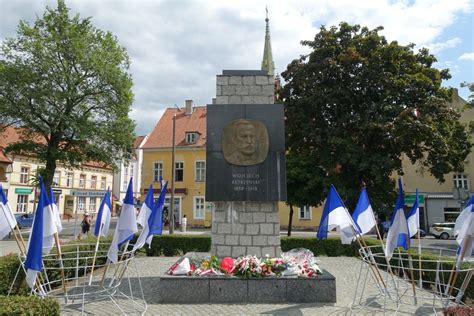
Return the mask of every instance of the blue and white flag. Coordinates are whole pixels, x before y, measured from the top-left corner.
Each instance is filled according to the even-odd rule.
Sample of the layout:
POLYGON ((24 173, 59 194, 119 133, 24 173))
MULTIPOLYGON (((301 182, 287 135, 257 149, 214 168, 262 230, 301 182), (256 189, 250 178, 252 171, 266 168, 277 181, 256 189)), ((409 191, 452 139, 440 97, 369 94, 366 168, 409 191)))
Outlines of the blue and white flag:
MULTIPOLYGON (((54 245, 55 241, 55 234, 58 233, 58 229, 57 222, 55 218, 55 214, 53 212, 52 206, 47 194, 44 190, 44 185, 42 177, 40 175, 40 197, 44 192, 44 196, 42 214, 43 231, 42 232, 42 251, 44 255, 48 254, 54 245)), ((32 241, 32 233, 31 231, 29 239, 27 243, 27 249, 29 249, 30 242, 32 241)), ((33 230, 35 224, 35 220, 33 220, 32 229, 33 230)), ((34 216, 40 210, 38 206, 34 216)))
POLYGON ((137 219, 137 223, 143 227, 143 229, 137 240, 136 244, 134 246, 133 251, 142 248, 146 241, 148 236, 149 230, 148 220, 153 211, 155 206, 153 202, 153 189, 152 185, 150 185, 146 196, 137 219))
POLYGON ((364 187, 359 198, 358 202, 354 211, 352 215, 353 221, 357 224, 359 233, 364 234, 368 233, 376 224, 375 217, 369 200, 368 195, 364 187))
POLYGON ((94 235, 97 237, 101 236, 106 237, 109 229, 112 209, 111 204, 110 192, 111 191, 107 190, 101 202, 98 213, 94 231, 94 235))
POLYGON ((147 244, 151 245, 153 235, 161 235, 163 226, 163 211, 167 189, 168 182, 165 183, 160 193, 160 195, 152 212, 148 220, 149 231, 147 240, 147 244))
POLYGON ((56 202, 54 193, 52 188, 51 187, 50 196, 50 204, 51 210, 53 213, 54 222, 55 222, 57 228, 57 232, 60 233, 62 230, 62 224, 59 212, 59 209, 56 202))
POLYGON ((134 251, 143 247, 146 242, 150 247, 153 235, 162 233, 162 214, 163 206, 167 188, 167 181, 164 186, 161 190, 160 195, 156 204, 153 203, 153 190, 151 184, 150 186, 144 203, 140 212, 139 218, 139 222, 143 229, 134 247, 134 251), (142 217, 140 215, 144 214, 142 217))
POLYGON ((113 239, 107 255, 109 260, 114 263, 118 261, 118 252, 121 246, 126 242, 133 239, 135 233, 138 231, 133 198, 133 188, 132 179, 131 177, 126 194, 118 220, 116 229, 114 233, 113 239))
POLYGON ((337 228, 341 234, 341 242, 344 244, 350 244, 355 239, 358 229, 351 217, 338 193, 333 185, 331 185, 324 207, 320 224, 317 234, 317 239, 326 239, 329 231, 335 228, 337 228))
POLYGON ((419 210, 418 193, 418 189, 416 189, 415 201, 410 211, 407 216, 407 221, 409 236, 412 237, 417 234, 418 231, 420 226, 419 219, 419 210))
POLYGON ((151 184, 150 184, 145 200, 141 207, 140 211, 137 217, 137 223, 144 228, 147 226, 147 222, 150 215, 154 206, 153 199, 153 188, 151 184))
POLYGON ((394 250, 398 247, 402 247, 407 251, 409 244, 408 227, 407 220, 404 213, 404 196, 402 184, 401 179, 398 180, 399 189, 399 193, 397 198, 395 207, 394 211, 392 215, 390 226, 388 233, 386 246, 385 251, 385 256, 390 259, 392 257, 394 250))
POLYGON ((464 208, 457 218, 455 222, 454 232, 454 236, 459 235, 460 230, 463 225, 468 219, 474 207, 473 208, 474 202, 474 194, 468 201, 465 206, 464 208))
POLYGON ((52 213, 49 205, 49 201, 46 194, 42 178, 40 176, 40 195, 33 221, 32 229, 28 243, 28 249, 25 264, 26 269, 27 267, 27 273, 26 280, 29 286, 33 289, 35 284, 36 277, 38 272, 41 272, 42 268, 42 254, 48 253, 51 248, 47 243, 52 239, 54 244, 54 234, 56 231, 56 226, 53 220, 52 213))
POLYGON ((1 240, 6 236, 14 229, 17 224, 16 219, 13 214, 2 186, 0 184, 0 240, 1 240))
POLYGON ((456 221, 456 226, 460 221, 460 227, 458 231, 454 233, 457 234, 456 240, 459 246, 458 251, 458 255, 464 253, 464 257, 458 256, 457 261, 458 267, 459 269, 459 264, 463 261, 469 260, 473 254, 474 250, 474 208, 471 201, 473 199, 472 197, 463 211, 458 217, 456 221), (469 212, 465 212, 465 210, 470 208, 469 212), (471 203, 469 208, 469 202, 471 203))

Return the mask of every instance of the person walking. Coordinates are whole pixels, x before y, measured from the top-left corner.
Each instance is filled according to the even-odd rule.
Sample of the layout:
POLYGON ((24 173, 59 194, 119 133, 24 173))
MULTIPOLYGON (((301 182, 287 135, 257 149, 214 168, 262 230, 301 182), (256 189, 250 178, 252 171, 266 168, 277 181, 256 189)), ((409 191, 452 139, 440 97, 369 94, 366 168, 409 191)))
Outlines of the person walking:
POLYGON ((181 231, 185 233, 186 232, 187 220, 186 215, 184 215, 181 222, 181 231))
POLYGON ((89 213, 87 212, 85 212, 83 219, 81 223, 81 234, 79 234, 78 239, 82 238, 81 237, 81 235, 85 235, 87 236, 90 230, 92 220, 89 213))

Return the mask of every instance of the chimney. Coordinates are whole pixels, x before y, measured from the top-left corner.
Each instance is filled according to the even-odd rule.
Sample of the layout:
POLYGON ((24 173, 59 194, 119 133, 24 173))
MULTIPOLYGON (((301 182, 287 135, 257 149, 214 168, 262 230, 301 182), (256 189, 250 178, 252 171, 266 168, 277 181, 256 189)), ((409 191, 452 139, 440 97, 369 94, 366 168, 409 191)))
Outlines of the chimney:
POLYGON ((212 98, 212 104, 216 104, 216 98, 212 98))
POLYGON ((187 115, 191 115, 193 111, 193 107, 192 109, 193 104, 193 100, 185 100, 185 114, 187 115))
POLYGON ((454 102, 458 100, 459 98, 458 89, 456 88, 452 88, 452 102, 454 102))

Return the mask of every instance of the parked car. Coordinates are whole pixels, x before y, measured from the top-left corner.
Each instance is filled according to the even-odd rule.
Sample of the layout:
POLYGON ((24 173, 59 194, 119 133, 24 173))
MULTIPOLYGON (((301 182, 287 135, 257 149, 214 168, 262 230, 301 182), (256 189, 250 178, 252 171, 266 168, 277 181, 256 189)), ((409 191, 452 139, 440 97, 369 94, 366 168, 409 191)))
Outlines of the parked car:
POLYGON ((19 228, 31 227, 33 222, 34 215, 33 214, 23 213, 16 213, 15 216, 19 228))
POLYGON ((435 238, 442 239, 449 239, 450 237, 454 237, 454 231, 455 223, 435 223, 431 225, 429 233, 435 237, 435 238))
MULTIPOLYGON (((419 229, 420 233, 420 237, 422 237, 422 238, 426 236, 426 232, 422 229, 419 229)), ((416 233, 415 235, 414 235, 410 238, 414 239, 412 238, 418 238, 416 233)))
MULTIPOLYGON (((383 229, 383 231, 385 235, 389 233, 388 232, 390 225, 390 221, 386 221, 382 223, 383 229)), ((426 236, 426 232, 422 229, 418 229, 420 230, 420 237, 424 237, 426 236)), ((412 237, 413 238, 417 238, 417 234, 412 237)))

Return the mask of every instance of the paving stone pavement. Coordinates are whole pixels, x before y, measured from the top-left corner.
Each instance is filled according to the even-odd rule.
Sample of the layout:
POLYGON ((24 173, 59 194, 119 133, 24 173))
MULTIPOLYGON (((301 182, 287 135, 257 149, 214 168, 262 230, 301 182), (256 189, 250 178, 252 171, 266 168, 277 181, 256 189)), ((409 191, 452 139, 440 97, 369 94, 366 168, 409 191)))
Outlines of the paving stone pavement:
MULTIPOLYGON (((171 266, 179 258, 175 257, 143 257, 135 259, 135 264, 129 269, 131 278, 130 285, 136 294, 138 290, 138 279, 134 277, 135 271, 139 271, 147 305, 146 315, 253 315, 257 314, 266 315, 351 315, 350 306, 352 302, 360 268, 360 260, 356 258, 344 257, 320 257, 320 266, 336 276, 337 296, 337 304, 331 304, 193 304, 182 305, 168 304, 157 304, 155 290, 157 282, 157 277, 171 266)), ((90 302, 85 305, 85 313, 91 315, 116 315, 121 313, 111 300, 100 301, 90 302)), ((416 306, 409 304, 403 304, 397 312, 401 315, 434 315, 430 302, 427 301, 416 306)), ((370 304, 370 308, 353 310, 352 315, 382 315, 383 299, 379 299, 370 304)), ((81 313, 81 304, 69 305, 61 304, 61 315, 77 315, 81 313)), ((368 301, 376 295, 377 291, 373 285, 372 278, 368 278, 365 297, 368 301)), ((126 314, 139 314, 133 307, 124 300, 117 299, 126 314)), ((395 314, 396 307, 388 302, 387 315, 395 314)), ((122 289, 127 293, 128 283, 124 280, 122 289)))

